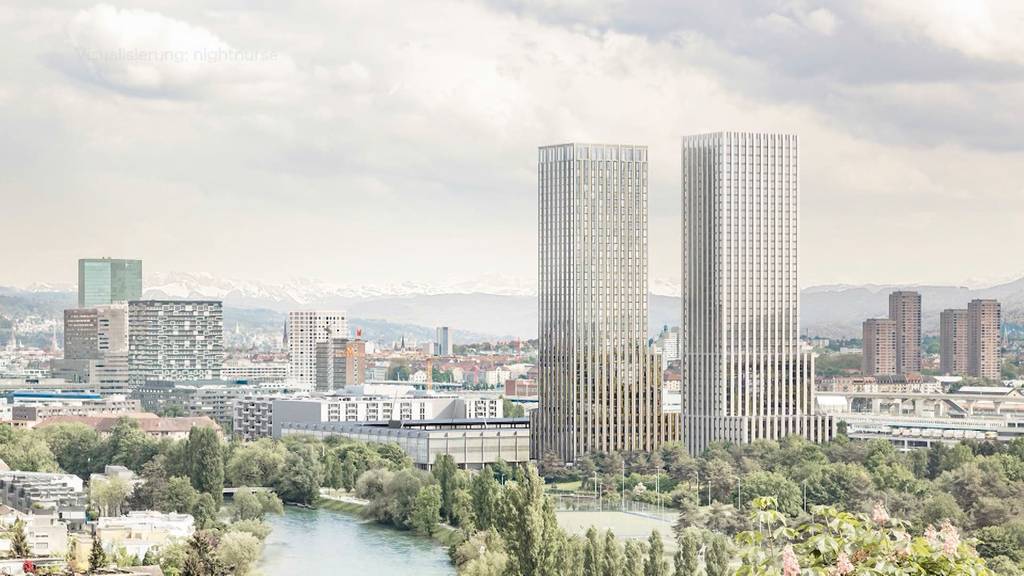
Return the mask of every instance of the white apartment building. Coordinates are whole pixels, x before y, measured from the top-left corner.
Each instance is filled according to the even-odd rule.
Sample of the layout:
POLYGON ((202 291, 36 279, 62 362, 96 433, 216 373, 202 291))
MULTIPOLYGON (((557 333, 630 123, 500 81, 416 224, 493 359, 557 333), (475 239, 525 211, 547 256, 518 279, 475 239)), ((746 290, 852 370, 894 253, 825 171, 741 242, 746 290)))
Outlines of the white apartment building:
POLYGON ((285 381, 288 377, 290 368, 289 363, 267 362, 248 362, 229 365, 224 365, 221 370, 221 379, 227 381, 245 380, 251 382, 285 381))
POLYGON ((615 451, 651 451, 668 438, 660 405, 660 368, 647 346, 648 298, 648 152, 646 146, 571 143, 538 149, 539 258, 538 307, 538 379, 540 390, 538 409, 532 413, 533 457, 538 458, 550 450, 569 463, 585 453, 615 451))
POLYGON ((223 310, 221 301, 138 300, 129 302, 129 367, 131 382, 135 386, 150 380, 163 380, 167 381, 213 379, 219 379, 224 357, 223 310))
POLYGON ((503 416, 501 398, 464 397, 452 395, 417 395, 400 397, 390 396, 330 396, 304 397, 286 396, 246 398, 236 404, 235 434, 250 439, 269 436, 279 437, 281 426, 288 423, 299 424, 346 422, 429 421, 435 420, 499 418, 503 416))
POLYGON ((102 542, 106 551, 110 554, 123 547, 131 555, 141 558, 152 548, 159 548, 175 541, 182 541, 191 537, 194 531, 194 519, 190 514, 166 513, 149 510, 145 511, 130 511, 126 516, 112 517, 102 517, 97 520, 95 532, 102 542))
POLYGON ((294 311, 289 313, 287 330, 290 372, 290 377, 299 383, 311 387, 316 385, 316 344, 334 337, 344 338, 348 336, 348 327, 344 311, 294 311))
POLYGON ((813 354, 801 351, 799 336, 798 248, 799 244, 799 155, 797 135, 724 132, 682 138, 682 307, 681 322, 682 421, 685 442, 691 454, 699 454, 712 442, 748 443, 760 439, 778 439, 794 433, 822 442, 832 436, 832 420, 815 414, 813 354))

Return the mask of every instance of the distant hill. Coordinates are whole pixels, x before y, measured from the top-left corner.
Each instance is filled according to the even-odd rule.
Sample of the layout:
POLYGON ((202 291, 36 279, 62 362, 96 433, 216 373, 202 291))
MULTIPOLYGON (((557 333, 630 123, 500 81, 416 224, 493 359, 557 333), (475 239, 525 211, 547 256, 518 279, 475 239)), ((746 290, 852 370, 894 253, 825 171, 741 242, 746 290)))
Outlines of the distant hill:
MULTIPOLYGON (((456 331, 457 342, 515 337, 534 338, 537 332, 537 301, 529 286, 503 279, 447 286, 430 286, 408 283, 382 288, 346 288, 310 281, 277 285, 218 280, 206 275, 183 275, 177 278, 164 275, 158 284, 145 290, 147 298, 215 298, 225 301, 226 328, 258 326, 263 330, 283 329, 286 311, 298 309, 338 309, 346 312, 353 327, 362 327, 367 336, 390 342, 404 335, 420 340, 430 340, 435 326, 447 325, 456 331)), ((802 290, 802 333, 830 337, 859 337, 864 318, 887 315, 889 292, 899 289, 912 289, 922 292, 924 333, 938 333, 938 315, 944 308, 963 307, 973 298, 994 298, 1002 301, 1005 322, 1024 323, 1024 279, 980 289, 952 286, 868 285, 816 286, 802 290)), ((0 316, 19 319, 29 315, 59 318, 64 307, 74 306, 75 296, 68 288, 38 287, 31 289, 0 288, 0 316)), ((678 286, 661 282, 654 284, 657 290, 667 293, 650 295, 649 328, 652 337, 664 327, 679 324, 680 298, 671 294, 678 286)), ((0 318, 0 332, 5 324, 0 318)), ((0 333, 0 343, 6 340, 0 333)))

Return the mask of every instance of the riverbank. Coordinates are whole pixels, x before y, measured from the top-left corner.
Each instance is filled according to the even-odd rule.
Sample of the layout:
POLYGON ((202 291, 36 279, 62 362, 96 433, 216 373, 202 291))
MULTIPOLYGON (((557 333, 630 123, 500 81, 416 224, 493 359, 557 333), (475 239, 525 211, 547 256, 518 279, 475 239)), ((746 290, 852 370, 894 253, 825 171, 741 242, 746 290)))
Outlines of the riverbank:
MULTIPOLYGON (((327 510, 354 515, 362 518, 363 509, 369 502, 351 497, 333 495, 325 492, 321 496, 318 507, 327 510)), ((460 542, 462 538, 461 531, 445 524, 439 524, 430 537, 442 546, 449 547, 460 542)), ((388 528, 401 531, 392 527, 388 528)))

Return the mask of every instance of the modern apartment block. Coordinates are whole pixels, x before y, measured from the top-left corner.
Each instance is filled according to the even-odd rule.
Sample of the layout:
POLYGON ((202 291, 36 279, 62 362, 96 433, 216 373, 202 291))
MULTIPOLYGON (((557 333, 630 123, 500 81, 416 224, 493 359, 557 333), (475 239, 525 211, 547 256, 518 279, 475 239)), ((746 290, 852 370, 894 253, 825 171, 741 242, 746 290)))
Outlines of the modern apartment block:
POLYGON ((221 301, 203 300, 175 301, 168 300, 140 300, 128 302, 129 325, 129 367, 131 382, 136 386, 151 380, 176 381, 189 380, 218 379, 224 359, 223 310, 221 301))
POLYGON ((316 343, 316 367, 315 374, 317 391, 331 391, 351 385, 359 385, 365 383, 366 364, 365 349, 365 341, 359 339, 337 338, 330 338, 325 341, 316 343))
POLYGON ((287 333, 291 378, 300 384, 312 388, 316 383, 316 344, 335 337, 348 337, 347 319, 342 311, 294 311, 289 313, 287 333))
POLYGON ((100 259, 79 259, 78 264, 78 306, 82 308, 140 299, 142 295, 142 260, 134 260, 102 258, 100 259))
POLYGON ((130 376, 128 365, 128 314, 126 302, 109 305, 99 305, 88 308, 65 309, 64 314, 64 358, 51 361, 51 375, 71 382, 92 384, 96 390, 105 395, 128 393, 130 376))
POLYGON ((180 412, 182 415, 194 417, 207 416, 225 428, 232 426, 235 414, 235 406, 238 401, 252 396, 259 392, 255 386, 228 384, 218 380, 197 380, 199 381, 175 382, 149 381, 136 388, 131 395, 140 401, 143 410, 159 414, 171 410, 180 412))
POLYGON ((940 314, 940 369, 943 374, 952 375, 962 375, 967 374, 969 341, 969 314, 967 309, 945 309, 940 314))
POLYGON ((897 332, 897 321, 889 318, 867 319, 863 324, 863 342, 862 373, 866 376, 893 376, 897 374, 896 350, 897 332))
POLYGON ((998 301, 990 299, 974 299, 968 305, 968 361, 967 372, 970 376, 992 380, 999 380, 1001 375, 1001 357, 1000 353, 1001 337, 1001 307, 998 301))
POLYGON ((648 152, 646 146, 582 144, 565 144, 539 148, 538 165, 539 235, 539 407, 531 415, 534 458, 550 450, 568 463, 591 451, 651 451, 667 438, 661 408, 661 361, 647 351, 648 287, 648 152))
POLYGON ((450 332, 450 328, 446 326, 436 328, 435 347, 434 355, 439 356, 453 356, 453 344, 450 332))
POLYGON ((682 420, 684 440, 691 454, 701 453, 711 442, 747 443, 761 439, 775 440, 793 434, 825 442, 834 434, 834 423, 828 416, 815 414, 813 354, 801 351, 799 336, 799 148, 796 134, 720 132, 682 138, 682 311, 681 324, 682 420))
POLYGON ((922 307, 920 293, 913 291, 895 291, 889 295, 889 318, 896 322, 896 369, 898 374, 921 373, 921 313, 922 307))
POLYGON ((100 305, 88 308, 66 309, 64 313, 64 359, 101 359, 108 353, 122 354, 128 352, 128 318, 127 303, 108 305, 100 305))

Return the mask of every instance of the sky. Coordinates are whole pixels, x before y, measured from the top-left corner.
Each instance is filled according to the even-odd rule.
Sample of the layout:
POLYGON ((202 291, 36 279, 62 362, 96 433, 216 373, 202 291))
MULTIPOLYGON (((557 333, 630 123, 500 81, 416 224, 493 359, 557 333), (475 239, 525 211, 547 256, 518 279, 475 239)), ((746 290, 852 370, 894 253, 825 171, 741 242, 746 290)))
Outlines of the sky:
POLYGON ((0 9, 0 285, 74 281, 77 257, 142 257, 147 272, 197 272, 269 283, 307 277, 345 285, 466 281, 483 276, 533 280, 536 276, 536 147, 571 141, 648 144, 650 151, 650 270, 652 281, 678 279, 680 258, 679 149, 681 135, 722 130, 790 131, 801 136, 801 283, 985 283, 1024 275, 1021 242, 1024 205, 1024 4, 1015 1, 869 0, 826 2, 783 0, 700 2, 625 0, 163 1, 108 4, 14 0, 0 9))

